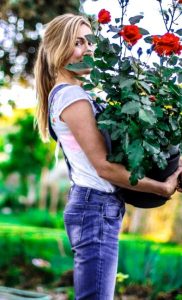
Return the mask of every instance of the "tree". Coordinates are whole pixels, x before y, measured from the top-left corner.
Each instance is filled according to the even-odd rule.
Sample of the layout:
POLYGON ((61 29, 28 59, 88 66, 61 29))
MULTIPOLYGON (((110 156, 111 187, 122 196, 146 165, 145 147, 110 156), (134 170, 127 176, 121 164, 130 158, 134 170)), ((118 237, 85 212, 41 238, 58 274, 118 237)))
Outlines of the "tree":
POLYGON ((8 80, 14 76, 25 77, 32 74, 33 66, 36 52, 40 39, 42 26, 56 16, 67 12, 78 13, 79 5, 79 0, 57 0, 53 1, 45 0, 1 0, 0 27, 3 34, 3 38, 0 38, 0 83, 2 81, 1 77, 6 76, 8 80))
POLYGON ((14 125, 17 129, 16 132, 9 133, 6 137, 6 145, 8 144, 11 150, 9 155, 9 159, 3 163, 1 163, 0 168, 4 176, 5 177, 12 173, 17 172, 19 173, 21 179, 21 183, 26 189, 27 179, 28 176, 33 174, 39 177, 43 166, 52 167, 54 160, 54 149, 55 145, 49 143, 47 144, 43 144, 40 139, 37 131, 33 127, 33 114, 27 113, 24 117, 18 118, 14 125))

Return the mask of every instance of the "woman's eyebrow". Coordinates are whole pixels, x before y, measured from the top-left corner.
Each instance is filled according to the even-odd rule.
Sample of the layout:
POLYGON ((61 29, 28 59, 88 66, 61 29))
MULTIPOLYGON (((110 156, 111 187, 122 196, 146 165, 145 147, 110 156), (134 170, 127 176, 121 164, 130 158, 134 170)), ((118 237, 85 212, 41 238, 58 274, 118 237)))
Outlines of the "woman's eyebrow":
POLYGON ((87 39, 83 37, 77 37, 77 40, 80 40, 85 41, 87 39))

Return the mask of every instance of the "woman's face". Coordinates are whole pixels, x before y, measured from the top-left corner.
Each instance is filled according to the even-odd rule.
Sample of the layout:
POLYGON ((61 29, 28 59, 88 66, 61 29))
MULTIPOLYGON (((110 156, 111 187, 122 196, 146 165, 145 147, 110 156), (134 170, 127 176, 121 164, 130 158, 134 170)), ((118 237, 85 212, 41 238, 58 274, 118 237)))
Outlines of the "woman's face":
MULTIPOLYGON (((83 61, 83 57, 84 55, 88 55, 92 56, 93 55, 94 47, 92 43, 88 42, 85 36, 89 34, 93 34, 91 30, 87 25, 83 24, 82 24, 79 29, 77 35, 75 46, 74 50, 69 60, 68 59, 68 64, 78 63, 83 61)), ((74 73, 80 74, 78 75, 88 74, 90 73, 91 69, 86 69, 75 72, 74 73)))

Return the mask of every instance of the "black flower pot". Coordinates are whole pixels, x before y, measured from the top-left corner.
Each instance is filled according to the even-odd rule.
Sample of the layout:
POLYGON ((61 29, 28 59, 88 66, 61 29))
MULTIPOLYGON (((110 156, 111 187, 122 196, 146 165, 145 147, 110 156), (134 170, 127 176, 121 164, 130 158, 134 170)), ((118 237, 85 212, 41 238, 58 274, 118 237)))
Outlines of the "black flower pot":
MULTIPOLYGON (((155 194, 134 191, 127 189, 121 188, 119 192, 120 196, 124 198, 125 202, 139 208, 151 208, 158 207, 166 203, 166 201, 170 199, 169 198, 160 196, 155 194)), ((154 179, 158 181, 164 182, 168 176, 169 177, 172 173, 174 173, 178 167, 180 155, 180 153, 176 153, 178 154, 172 156, 168 159, 168 163, 167 167, 163 170, 158 168, 159 167, 154 167, 147 175, 147 177, 154 179)))

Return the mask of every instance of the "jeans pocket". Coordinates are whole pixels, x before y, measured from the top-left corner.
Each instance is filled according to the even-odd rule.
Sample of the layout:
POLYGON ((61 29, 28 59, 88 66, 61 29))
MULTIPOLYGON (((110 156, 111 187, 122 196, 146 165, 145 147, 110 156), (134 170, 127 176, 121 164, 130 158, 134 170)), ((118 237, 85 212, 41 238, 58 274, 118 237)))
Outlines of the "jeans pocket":
POLYGON ((84 213, 82 212, 77 212, 65 211, 64 214, 64 221, 66 230, 72 247, 76 246, 80 241, 81 240, 82 232, 82 226, 84 217, 84 213))
POLYGON ((104 222, 103 227, 103 233, 107 234, 108 235, 112 238, 117 239, 121 227, 122 217, 122 207, 118 205, 110 204, 109 204, 105 206, 103 217, 104 222))

